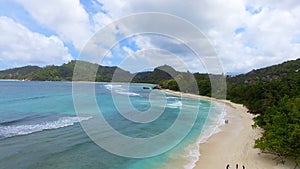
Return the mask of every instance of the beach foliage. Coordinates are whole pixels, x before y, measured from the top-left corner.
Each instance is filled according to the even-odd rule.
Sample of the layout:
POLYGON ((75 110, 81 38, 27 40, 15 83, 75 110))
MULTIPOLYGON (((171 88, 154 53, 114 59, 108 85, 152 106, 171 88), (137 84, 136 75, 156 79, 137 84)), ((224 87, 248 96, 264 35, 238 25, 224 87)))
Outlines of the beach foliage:
MULTIPOLYGON (((255 141, 255 147, 260 148, 262 152, 275 154, 282 160, 288 158, 294 160, 297 166, 300 162, 300 59, 288 61, 278 65, 271 66, 266 68, 254 70, 248 73, 235 76, 227 76, 227 99, 244 105, 248 108, 249 112, 257 115, 254 120, 255 122, 254 126, 260 126, 264 131, 261 138, 260 138, 255 141)), ((210 76, 207 74, 194 73, 198 86, 200 95, 210 96, 211 91, 210 76)), ((176 78, 162 82, 162 87, 174 90, 179 90, 178 86, 176 82, 176 78)))
POLYGON ((293 61, 289 61, 282 64, 254 71, 244 75, 239 75, 238 77, 228 78, 228 98, 235 102, 244 104, 250 111, 248 112, 259 115, 254 118, 255 123, 254 126, 260 126, 264 131, 261 138, 255 140, 255 147, 260 148, 263 152, 275 154, 283 161, 287 158, 294 160, 296 163, 296 167, 300 162, 300 70, 300 59, 293 61))
POLYGON ((282 98, 277 106, 268 107, 263 116, 259 116, 255 118, 256 124, 265 130, 262 137, 256 140, 255 145, 256 148, 260 148, 263 152, 267 152, 275 154, 283 160, 286 158, 292 158, 297 164, 300 163, 300 112, 299 114, 300 108, 300 97, 291 99, 287 97, 282 98))

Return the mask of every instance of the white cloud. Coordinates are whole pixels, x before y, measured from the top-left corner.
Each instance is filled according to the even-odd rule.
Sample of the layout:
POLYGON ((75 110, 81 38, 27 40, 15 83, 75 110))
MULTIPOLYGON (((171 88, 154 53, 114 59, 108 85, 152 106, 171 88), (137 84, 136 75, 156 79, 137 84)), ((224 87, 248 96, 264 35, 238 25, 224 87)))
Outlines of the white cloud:
MULTIPOLYGON (((129 0, 125 2, 121 0, 110 1, 108 0, 100 0, 103 4, 103 8, 107 11, 109 15, 116 19, 139 12, 163 12, 172 14, 186 19, 194 24, 204 32, 211 41, 222 61, 225 72, 245 72, 254 68, 258 68, 282 62, 289 59, 293 59, 297 58, 300 51, 299 44, 295 44, 291 43, 293 36, 300 34, 299 28, 300 26, 299 20, 300 16, 300 2, 291 0, 285 1, 276 0, 271 2, 265 1, 236 0, 224 1, 198 1, 194 0, 190 1, 170 0, 161 1, 157 0, 147 1, 129 0), (245 31, 237 35, 234 32, 237 28, 244 27, 245 31), (251 7, 251 11, 245 9, 251 7)), ((146 49, 150 46, 155 46, 154 44, 150 45, 144 41, 145 46, 140 45, 140 49, 146 49)), ((194 64, 192 58, 190 65, 194 64)), ((137 23, 136 26, 144 26, 137 23)), ((155 41, 148 40, 152 43, 155 41)))
POLYGON ((64 63, 72 59, 71 55, 68 53, 68 49, 65 47, 63 43, 58 37, 54 36, 47 37, 41 34, 36 33, 32 32, 22 25, 18 23, 7 17, 1 16, 0 19, 0 53, 0 67, 4 68, 28 65, 28 64, 37 65, 48 65, 49 63, 54 64, 59 64, 64 63))
POLYGON ((112 23, 113 21, 113 19, 111 17, 104 13, 100 12, 99 12, 94 15, 93 16, 94 28, 94 32, 96 32, 100 29, 107 25, 112 23))
POLYGON ((230 66, 233 66, 233 71, 240 71, 244 72, 255 68, 259 68, 274 64, 280 63, 289 59, 296 59, 300 51, 299 45, 291 43, 291 39, 298 32, 299 24, 299 17, 293 13, 283 8, 275 8, 270 5, 260 7, 262 8, 260 13, 253 15, 249 13, 243 17, 243 24, 246 28, 246 31, 242 35, 230 37, 222 36, 224 37, 217 37, 218 41, 218 46, 221 48, 220 55, 224 61, 224 67, 228 70, 230 70, 230 66))
POLYGON ((29 12, 34 19, 43 25, 56 32, 57 32, 60 37, 63 41, 73 43, 76 49, 80 50, 84 46, 86 42, 92 35, 92 30, 91 26, 89 22, 89 18, 88 14, 84 9, 79 0, 53 0, 49 1, 33 0, 15 0, 18 2, 29 12))
MULTIPOLYGON (((129 0, 125 1, 121 0, 98 0, 102 5, 97 4, 97 12, 86 11, 79 0, 56 0, 50 1, 28 0, 14 0, 21 4, 37 22, 57 33, 62 42, 71 42, 79 52, 91 36, 100 29, 120 18, 140 12, 160 12, 172 14, 183 18, 195 25, 207 36, 221 59, 225 72, 245 72, 254 68, 258 68, 282 62, 289 59, 293 59, 297 58, 300 51, 299 43, 292 42, 295 37, 300 35, 300 2, 293 0, 282 1, 280 0, 269 1, 251 0, 230 0, 226 1, 212 0, 199 1, 195 0, 186 1, 178 0, 148 0, 144 1, 136 0, 129 0), (238 35, 234 32, 239 28, 244 28, 238 35)), ((160 47, 169 51, 176 55, 183 51, 178 45, 170 45, 170 42, 154 38, 136 37, 134 40, 138 48, 138 52, 152 48, 160 47)), ((146 26, 142 23, 136 23, 132 22, 132 30, 128 30, 124 27, 120 26, 118 30, 114 29, 104 35, 107 42, 117 40, 115 36, 127 35, 136 30, 141 30, 146 26)), ((89 52, 96 56, 91 58, 97 61, 99 51, 107 50, 109 47, 100 45, 96 42, 90 42, 89 52)), ((185 61, 191 66, 191 71, 200 71, 201 68, 197 70, 197 65, 194 61, 194 56, 181 54, 185 57, 185 61)), ((170 26, 169 31, 178 31, 180 28, 170 26)), ((159 22, 149 26, 152 27, 159 27, 159 22)), ((194 37, 186 30, 186 36, 194 37)), ((96 4, 93 0, 92 3, 96 4)))
POLYGON ((127 70, 131 70, 133 72, 139 72, 154 69, 152 68, 166 64, 166 63, 171 66, 177 70, 181 71, 185 71, 187 70, 189 65, 186 65, 186 61, 170 52, 169 51, 158 48, 150 48, 143 50, 133 51, 129 48, 128 47, 124 47, 124 51, 125 50, 127 55, 126 56, 118 66, 119 66, 127 70))

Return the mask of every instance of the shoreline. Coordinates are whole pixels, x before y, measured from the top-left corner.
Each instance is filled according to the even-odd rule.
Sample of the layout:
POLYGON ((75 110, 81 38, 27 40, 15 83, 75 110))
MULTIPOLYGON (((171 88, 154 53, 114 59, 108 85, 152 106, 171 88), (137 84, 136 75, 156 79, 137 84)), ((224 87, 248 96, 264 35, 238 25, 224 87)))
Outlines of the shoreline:
POLYGON ((162 90, 169 94, 185 97, 193 98, 210 101, 218 103, 223 103, 226 111, 224 119, 229 120, 228 124, 225 124, 217 126, 221 131, 214 133, 202 142, 199 143, 199 156, 197 161, 193 168, 194 169, 225 169, 227 164, 229 164, 231 169, 235 168, 235 165, 238 164, 240 169, 244 165, 246 169, 287 169, 294 168, 294 163, 287 161, 284 165, 273 160, 275 156, 270 154, 261 153, 259 149, 254 148, 255 139, 260 138, 262 130, 259 128, 252 128, 252 124, 254 124, 253 118, 255 116, 247 112, 249 110, 247 108, 240 104, 233 103, 228 100, 219 100, 214 98, 186 93, 179 92, 170 90, 162 90))

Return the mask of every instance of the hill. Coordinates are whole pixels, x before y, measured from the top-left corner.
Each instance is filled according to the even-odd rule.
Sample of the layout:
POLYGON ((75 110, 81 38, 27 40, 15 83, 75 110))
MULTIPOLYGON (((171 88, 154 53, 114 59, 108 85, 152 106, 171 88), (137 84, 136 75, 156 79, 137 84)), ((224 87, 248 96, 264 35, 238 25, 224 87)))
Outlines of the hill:
POLYGON ((25 66, 23 67, 15 68, 2 71, 0 71, 0 79, 25 79, 27 75, 33 72, 40 70, 41 68, 37 66, 25 66))
POLYGON ((227 80, 228 91, 227 98, 235 102, 241 103, 247 106, 252 113, 257 114, 262 114, 266 109, 269 105, 273 105, 278 103, 281 98, 285 96, 289 97, 294 96, 300 96, 300 78, 299 80, 300 72, 300 59, 288 61, 281 64, 268 67, 252 71, 246 74, 239 75, 235 77, 228 77, 227 80))
POLYGON ((141 72, 134 74, 133 82, 151 83, 156 84, 162 83, 163 81, 172 79, 172 77, 174 77, 178 75, 180 73, 170 66, 166 65, 164 65, 162 66, 156 67, 153 71, 143 72, 141 72))
POLYGON ((262 82, 266 82, 278 79, 280 79, 284 78, 290 74, 296 73, 300 71, 300 59, 295 60, 287 61, 281 64, 271 66, 264 68, 253 70, 245 74, 242 74, 228 78, 228 81, 233 84, 244 84, 262 82))
POLYGON ((176 76, 179 72, 167 65, 160 66, 154 69, 154 71, 144 72, 135 73, 133 74, 118 67, 114 66, 110 67, 111 66, 104 66, 87 62, 81 61, 77 61, 73 60, 60 66, 51 65, 43 67, 33 66, 28 66, 0 71, 0 79, 17 79, 21 80, 24 79, 34 81, 71 81, 73 77, 73 73, 76 62, 82 62, 86 67, 85 71, 88 71, 90 66, 97 66, 98 68, 95 79, 95 81, 100 82, 108 82, 112 81, 123 82, 148 83, 153 83, 157 84, 165 80, 169 80, 173 77, 169 74, 176 76))

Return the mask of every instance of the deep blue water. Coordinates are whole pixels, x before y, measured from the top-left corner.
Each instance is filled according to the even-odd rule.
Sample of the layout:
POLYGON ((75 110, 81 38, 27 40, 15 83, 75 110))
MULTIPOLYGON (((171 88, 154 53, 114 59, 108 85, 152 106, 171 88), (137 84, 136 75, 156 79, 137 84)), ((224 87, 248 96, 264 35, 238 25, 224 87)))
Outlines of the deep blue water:
MULTIPOLYGON (((155 136, 162 133, 173 125, 184 102, 190 106, 200 106, 197 112, 191 112, 187 111, 181 113, 198 113, 195 124, 192 129, 183 140, 175 147, 169 151, 153 157, 145 158, 128 158, 115 155, 105 150, 94 143, 83 130, 79 122, 87 122, 93 120, 93 116, 83 116, 77 117, 74 108, 72 96, 72 83, 68 82, 32 82, 10 81, 0 81, 0 168, 7 169, 38 168, 45 169, 49 168, 62 169, 88 169, 92 168, 99 169, 130 169, 175 168, 187 168, 192 163, 194 158, 197 156, 199 137, 204 135, 203 131, 203 127, 212 126, 216 126, 221 113, 219 109, 215 108, 210 110, 211 102, 187 98, 182 98, 166 94, 166 105, 163 112, 160 117, 153 121, 148 123, 141 123, 133 122, 120 115, 113 101, 112 94, 120 100, 129 97, 131 103, 134 108, 140 111, 145 111, 161 101, 154 98, 154 103, 149 103, 149 94, 153 91, 143 89, 144 86, 153 86, 149 84, 122 84, 96 83, 95 87, 96 99, 100 109, 109 125, 122 134, 130 137, 139 138, 146 138, 155 136)), ((127 110, 126 104, 121 108, 127 110)), ((183 124, 189 121, 182 121, 183 124)))

